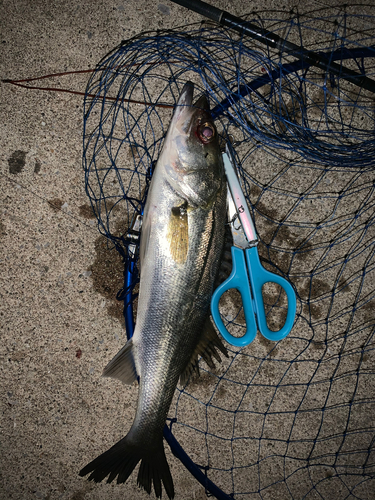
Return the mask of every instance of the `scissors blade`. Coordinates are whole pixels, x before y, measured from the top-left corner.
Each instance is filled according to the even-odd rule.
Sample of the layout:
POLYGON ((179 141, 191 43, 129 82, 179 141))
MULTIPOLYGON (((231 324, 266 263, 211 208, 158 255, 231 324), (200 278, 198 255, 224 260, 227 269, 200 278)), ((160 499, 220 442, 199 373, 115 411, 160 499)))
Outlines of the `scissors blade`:
POLYGON ((247 240, 240 220, 238 214, 229 186, 228 187, 227 199, 228 207, 228 217, 232 235, 233 241, 233 246, 243 249, 249 248, 249 243, 247 240))
MULTIPOLYGON (((231 195, 228 199, 232 198, 233 203, 243 230, 246 241, 246 245, 245 246, 238 244, 242 249, 257 245, 258 240, 253 222, 247 204, 246 199, 242 191, 237 175, 234 162, 234 160, 227 143, 226 148, 226 152, 223 153, 223 159, 225 171, 228 182, 229 190, 231 195)), ((234 241, 236 237, 233 235, 234 241)), ((229 207, 231 206, 229 201, 229 207)), ((237 227, 236 231, 238 231, 237 227)))

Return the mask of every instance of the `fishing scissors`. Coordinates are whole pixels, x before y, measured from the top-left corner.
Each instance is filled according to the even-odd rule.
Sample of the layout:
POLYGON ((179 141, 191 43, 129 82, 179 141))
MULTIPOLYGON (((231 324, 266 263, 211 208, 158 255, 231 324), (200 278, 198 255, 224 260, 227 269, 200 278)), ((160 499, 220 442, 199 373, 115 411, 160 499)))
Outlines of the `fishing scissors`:
POLYGON ((232 261, 232 271, 228 279, 221 284, 214 292, 211 301, 211 313, 218 330, 227 342, 235 346, 244 346, 250 344, 255 338, 258 328, 262 335, 269 340, 276 341, 283 339, 289 334, 293 326, 296 312, 296 297, 292 285, 282 277, 265 269, 260 262, 257 246, 258 240, 252 219, 236 173, 234 159, 227 143, 226 150, 223 154, 224 167, 228 182, 228 211, 234 246, 231 247, 232 261), (262 294, 262 286, 269 281, 278 284, 285 290, 288 301, 287 317, 283 326, 279 331, 271 331, 267 325, 266 314, 262 294), (246 333, 241 337, 236 337, 230 334, 224 325, 219 312, 219 301, 223 293, 231 289, 237 289, 241 295, 246 323, 246 333))

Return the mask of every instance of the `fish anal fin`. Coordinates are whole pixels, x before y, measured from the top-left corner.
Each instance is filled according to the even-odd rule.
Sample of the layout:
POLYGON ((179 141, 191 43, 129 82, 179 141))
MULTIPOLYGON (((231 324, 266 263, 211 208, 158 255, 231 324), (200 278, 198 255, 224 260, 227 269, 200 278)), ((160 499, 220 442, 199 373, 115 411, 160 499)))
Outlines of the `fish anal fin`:
POLYGON ((115 356, 108 364, 103 371, 103 377, 109 377, 114 378, 119 380, 126 384, 131 384, 137 380, 137 374, 136 367, 134 359, 133 346, 133 342, 131 338, 125 345, 115 356))
POLYGON ((190 376, 194 373, 199 375, 198 357, 201 356, 212 371, 215 367, 213 359, 214 357, 219 363, 221 360, 218 350, 226 357, 228 357, 228 353, 217 333, 212 323, 210 316, 207 317, 201 337, 195 349, 187 366, 180 376, 180 383, 185 386, 190 376))
POLYGON ((188 218, 187 203, 182 204, 184 205, 172 208, 168 226, 167 235, 171 256, 176 263, 181 264, 185 263, 187 257, 189 245, 188 234, 188 218))

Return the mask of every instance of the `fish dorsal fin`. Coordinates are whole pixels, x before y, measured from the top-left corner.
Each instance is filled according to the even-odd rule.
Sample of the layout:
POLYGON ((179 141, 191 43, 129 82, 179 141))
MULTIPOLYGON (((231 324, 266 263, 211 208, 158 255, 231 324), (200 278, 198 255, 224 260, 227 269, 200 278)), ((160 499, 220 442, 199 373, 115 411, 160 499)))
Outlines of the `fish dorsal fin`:
POLYGON ((171 256, 176 263, 181 264, 185 263, 187 257, 189 245, 188 236, 188 212, 187 210, 188 206, 186 202, 180 206, 172 208, 169 221, 167 235, 171 256))
POLYGON ((103 370, 103 377, 109 377, 114 378, 119 380, 126 384, 131 384, 137 380, 137 373, 134 359, 133 348, 133 342, 131 338, 125 345, 114 357, 103 370))
POLYGON ((198 357, 201 356, 212 371, 215 367, 213 359, 214 357, 219 363, 221 359, 217 350, 221 351, 228 358, 228 354, 227 350, 218 336, 212 323, 210 316, 208 316, 204 325, 204 328, 200 339, 186 368, 180 377, 180 384, 185 385, 192 374, 195 373, 199 375, 198 357))

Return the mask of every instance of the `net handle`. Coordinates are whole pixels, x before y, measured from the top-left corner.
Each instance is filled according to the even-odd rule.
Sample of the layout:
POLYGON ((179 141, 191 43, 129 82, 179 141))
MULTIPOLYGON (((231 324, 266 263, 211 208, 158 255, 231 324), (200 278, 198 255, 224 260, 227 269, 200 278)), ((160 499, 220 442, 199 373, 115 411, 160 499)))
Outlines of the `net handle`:
POLYGON ((278 35, 246 21, 225 11, 212 6, 200 0, 171 0, 175 3, 198 13, 220 24, 236 31, 242 35, 248 36, 271 48, 275 48, 301 60, 303 67, 315 66, 337 76, 369 91, 375 94, 375 81, 368 77, 348 68, 346 68, 328 59, 322 54, 304 49, 303 47, 286 40, 282 38, 278 35))

